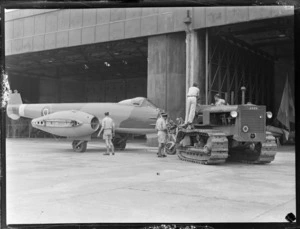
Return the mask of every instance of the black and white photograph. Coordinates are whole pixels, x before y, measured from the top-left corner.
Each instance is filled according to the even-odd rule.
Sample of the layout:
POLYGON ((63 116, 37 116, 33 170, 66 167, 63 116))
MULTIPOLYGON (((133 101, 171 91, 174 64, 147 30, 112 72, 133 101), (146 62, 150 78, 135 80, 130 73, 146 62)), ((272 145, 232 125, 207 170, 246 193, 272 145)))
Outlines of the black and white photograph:
POLYGON ((53 8, 4 8, 3 13, 5 57, 4 73, 6 122, 5 128, 6 154, 6 225, 35 224, 98 223, 243 223, 282 223, 295 221, 296 205, 295 114, 294 5, 258 5, 254 6, 109 7, 53 8))

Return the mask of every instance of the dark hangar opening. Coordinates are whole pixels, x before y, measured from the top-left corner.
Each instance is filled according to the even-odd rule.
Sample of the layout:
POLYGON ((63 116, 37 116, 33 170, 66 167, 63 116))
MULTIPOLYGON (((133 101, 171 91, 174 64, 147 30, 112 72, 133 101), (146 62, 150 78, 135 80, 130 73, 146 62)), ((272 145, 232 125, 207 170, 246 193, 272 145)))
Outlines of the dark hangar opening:
POLYGON ((9 78, 11 89, 17 89, 21 94, 24 102, 29 103, 81 102, 118 102, 125 99, 141 96, 146 98, 147 94, 147 38, 140 38, 138 39, 131 39, 113 42, 102 43, 31 53, 16 55, 6 57, 6 67, 9 78))

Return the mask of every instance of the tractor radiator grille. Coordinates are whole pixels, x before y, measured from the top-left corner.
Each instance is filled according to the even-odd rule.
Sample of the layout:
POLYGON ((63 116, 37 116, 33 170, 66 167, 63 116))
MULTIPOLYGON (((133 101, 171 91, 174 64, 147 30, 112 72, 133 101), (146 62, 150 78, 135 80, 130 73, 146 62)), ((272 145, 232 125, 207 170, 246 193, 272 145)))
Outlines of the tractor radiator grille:
POLYGON ((264 133, 265 131, 265 112, 262 110, 241 110, 241 128, 246 125, 247 126, 249 127, 249 131, 247 132, 254 133, 264 133))

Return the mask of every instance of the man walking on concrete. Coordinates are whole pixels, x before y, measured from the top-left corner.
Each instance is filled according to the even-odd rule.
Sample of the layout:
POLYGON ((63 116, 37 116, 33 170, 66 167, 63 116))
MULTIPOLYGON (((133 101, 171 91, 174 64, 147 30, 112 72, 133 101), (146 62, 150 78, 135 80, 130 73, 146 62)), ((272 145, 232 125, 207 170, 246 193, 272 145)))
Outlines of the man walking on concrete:
POLYGON ((113 136, 114 138, 115 132, 115 125, 112 119, 112 118, 109 117, 109 112, 105 112, 105 116, 102 121, 102 125, 101 129, 98 134, 98 138, 104 129, 103 138, 105 140, 107 151, 104 155, 110 155, 109 150, 110 148, 113 156, 114 154, 114 147, 112 141, 113 136))
POLYGON ((162 113, 160 117, 158 119, 156 123, 156 130, 158 131, 157 136, 158 134, 158 144, 159 142, 158 149, 158 154, 157 152, 158 157, 166 157, 164 150, 165 144, 167 140, 167 125, 166 121, 168 116, 166 113, 162 113))
POLYGON ((187 95, 186 116, 185 114, 185 124, 190 124, 193 122, 195 115, 197 100, 198 96, 199 98, 199 93, 200 91, 197 83, 194 83, 192 87, 189 88, 187 95))

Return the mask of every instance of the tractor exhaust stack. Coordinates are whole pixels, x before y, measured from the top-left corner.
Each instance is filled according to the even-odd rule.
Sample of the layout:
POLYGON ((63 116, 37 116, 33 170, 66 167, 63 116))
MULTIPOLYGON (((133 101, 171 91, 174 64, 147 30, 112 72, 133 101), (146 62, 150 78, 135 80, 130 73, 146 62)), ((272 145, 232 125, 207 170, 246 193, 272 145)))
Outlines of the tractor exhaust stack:
POLYGON ((246 89, 243 85, 243 87, 241 87, 242 93, 242 105, 246 104, 245 103, 245 93, 246 89))

